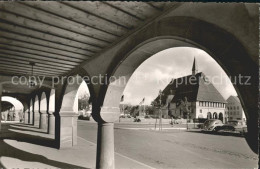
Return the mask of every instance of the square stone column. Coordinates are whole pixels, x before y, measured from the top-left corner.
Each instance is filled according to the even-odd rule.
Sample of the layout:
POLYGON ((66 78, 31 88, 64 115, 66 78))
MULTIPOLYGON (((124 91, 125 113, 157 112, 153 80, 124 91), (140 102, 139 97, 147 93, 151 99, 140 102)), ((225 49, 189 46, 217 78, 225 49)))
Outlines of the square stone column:
POLYGON ((71 146, 77 145, 77 124, 78 114, 77 114, 73 112, 60 112, 60 148, 73 147, 71 146))
POLYGON ((34 124, 33 117, 33 112, 32 111, 28 112, 30 113, 28 119, 29 117, 29 124, 33 124, 32 125, 34 124))
POLYGON ((48 134, 53 134, 51 135, 55 134, 55 117, 53 113, 49 113, 48 116, 48 134))
POLYGON ((40 123, 40 112, 39 114, 38 110, 36 110, 32 113, 34 114, 34 118, 33 118, 34 120, 33 124, 35 125, 33 126, 39 127, 40 123))
POLYGON ((24 113, 24 122, 25 124, 29 124, 29 113, 30 112, 26 111, 24 113))
POLYGON ((40 121, 39 128, 42 129, 47 129, 47 115, 48 117, 47 112, 40 112, 40 121))

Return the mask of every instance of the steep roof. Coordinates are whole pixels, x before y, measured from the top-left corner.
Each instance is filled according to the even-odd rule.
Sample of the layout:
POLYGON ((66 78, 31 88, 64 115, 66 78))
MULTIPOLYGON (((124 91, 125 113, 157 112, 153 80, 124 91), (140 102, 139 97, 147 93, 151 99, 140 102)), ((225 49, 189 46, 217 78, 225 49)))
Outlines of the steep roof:
MULTIPOLYGON (((162 97, 162 103, 165 104, 166 102, 167 97, 169 94, 171 89, 174 92, 172 93, 174 96, 171 102, 175 102, 186 97, 189 102, 196 101, 206 101, 215 102, 226 103, 226 101, 216 88, 207 79, 204 73, 200 72, 195 75, 195 76, 191 75, 178 78, 171 81, 169 85, 167 85, 165 89, 163 91, 164 95, 162 97)), ((159 98, 160 97, 158 97, 154 100, 158 102, 159 98)))
POLYGON ((233 100, 239 103, 240 105, 240 101, 238 97, 237 96, 233 96, 231 95, 227 100, 227 102, 229 102, 233 100))
POLYGON ((227 103, 225 99, 223 97, 215 87, 212 83, 208 82, 210 83, 204 82, 206 81, 202 78, 201 78, 198 92, 197 99, 199 101, 205 101, 216 102, 227 103))

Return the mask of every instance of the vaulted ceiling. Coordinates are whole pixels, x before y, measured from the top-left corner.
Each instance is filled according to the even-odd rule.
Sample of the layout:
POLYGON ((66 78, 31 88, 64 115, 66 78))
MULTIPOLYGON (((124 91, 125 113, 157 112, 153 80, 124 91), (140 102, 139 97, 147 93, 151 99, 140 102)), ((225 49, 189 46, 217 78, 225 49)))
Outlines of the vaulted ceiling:
POLYGON ((81 63, 93 57, 126 36, 131 32, 163 13, 167 9, 175 5, 175 3, 163 2, 100 2, 88 2, 80 1, 76 2, 68 1, 60 2, 50 1, 38 2, 21 1, 19 2, 0 2, 0 75, 27 75, 31 73, 31 66, 28 62, 35 62, 34 71, 34 75, 43 75, 48 76, 65 75, 81 63))

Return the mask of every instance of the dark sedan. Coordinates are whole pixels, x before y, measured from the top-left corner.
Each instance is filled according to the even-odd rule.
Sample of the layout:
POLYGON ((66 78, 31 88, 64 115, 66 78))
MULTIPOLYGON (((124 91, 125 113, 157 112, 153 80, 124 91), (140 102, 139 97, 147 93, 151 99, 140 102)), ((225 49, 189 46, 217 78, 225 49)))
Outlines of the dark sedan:
POLYGON ((222 126, 217 126, 219 127, 215 129, 218 131, 226 131, 239 132, 241 134, 245 134, 247 131, 247 127, 245 122, 240 120, 231 120, 233 121, 228 121, 227 124, 226 124, 222 126))

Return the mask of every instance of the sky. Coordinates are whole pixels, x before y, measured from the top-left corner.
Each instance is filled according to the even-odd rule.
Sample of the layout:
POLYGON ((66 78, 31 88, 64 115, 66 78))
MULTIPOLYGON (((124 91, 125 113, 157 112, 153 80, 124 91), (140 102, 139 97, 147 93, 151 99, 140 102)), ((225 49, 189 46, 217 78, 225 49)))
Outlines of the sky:
MULTIPOLYGON (((224 71, 220 66, 212 57, 202 50, 196 48, 184 47, 177 47, 164 50, 152 56, 145 61, 138 67, 129 80, 127 84, 123 93, 124 97, 124 101, 123 103, 127 104, 138 105, 145 97, 145 102, 142 104, 150 105, 153 100, 157 97, 160 89, 162 90, 169 84, 172 79, 192 74, 192 68, 194 57, 195 57, 197 62, 198 68, 198 72, 203 72, 214 85, 226 100, 230 95, 238 96, 228 77, 224 71), (213 77, 218 77, 214 80, 213 82, 213 77)), ((79 97, 89 92, 85 83, 83 83, 79 90, 79 97)))
POLYGON ((149 105, 158 95, 160 89, 163 90, 170 82, 174 78, 190 75, 192 71, 192 67, 194 58, 195 57, 197 62, 198 68, 198 72, 203 72, 214 85, 226 100, 230 95, 238 96, 228 77, 224 71, 220 66, 212 57, 202 50, 194 48, 184 47, 179 47, 177 48, 172 48, 164 50, 152 56, 142 63, 136 70, 129 80, 124 91, 124 103, 135 105, 140 103, 144 97, 145 99, 144 104, 149 105))

